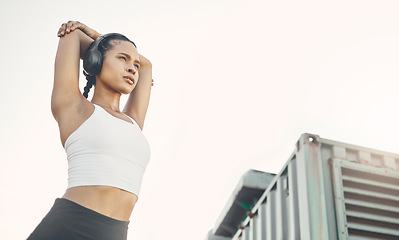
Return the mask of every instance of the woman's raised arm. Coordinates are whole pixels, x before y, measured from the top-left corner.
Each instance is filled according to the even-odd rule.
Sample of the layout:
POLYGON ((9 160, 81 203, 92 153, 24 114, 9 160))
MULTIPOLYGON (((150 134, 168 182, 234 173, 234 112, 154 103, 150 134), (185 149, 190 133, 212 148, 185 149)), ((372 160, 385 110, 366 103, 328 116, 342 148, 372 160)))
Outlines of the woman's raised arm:
POLYGON ((78 22, 69 21, 68 23, 63 23, 57 35, 60 37, 55 63, 54 83, 51 101, 51 107, 53 115, 56 120, 66 107, 75 107, 85 100, 79 89, 79 63, 80 59, 89 46, 92 41, 100 35, 97 32, 78 22))
POLYGON ((137 84, 133 91, 130 94, 127 102, 124 109, 125 113, 135 119, 140 128, 143 129, 146 114, 149 103, 151 88, 153 84, 152 75, 152 64, 148 59, 141 55, 139 55, 140 64, 139 75, 139 79, 137 84))

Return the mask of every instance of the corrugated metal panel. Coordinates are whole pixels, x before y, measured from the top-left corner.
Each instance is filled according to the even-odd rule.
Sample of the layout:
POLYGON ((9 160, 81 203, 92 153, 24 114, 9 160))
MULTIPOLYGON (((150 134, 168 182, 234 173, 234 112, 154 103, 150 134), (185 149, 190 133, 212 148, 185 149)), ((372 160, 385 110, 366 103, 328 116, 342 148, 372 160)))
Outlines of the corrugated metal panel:
POLYGON ((216 222, 215 226, 211 232, 207 236, 206 240, 214 240, 216 236, 224 237, 230 240, 241 226, 241 222, 252 208, 269 184, 274 178, 276 174, 267 173, 255 170, 248 170, 240 179, 221 214, 216 222))
POLYGON ((207 237, 204 239, 209 240, 231 240, 231 238, 227 237, 220 236, 214 235, 212 229, 210 232, 209 230, 207 237))
POLYGON ((344 239, 399 239, 399 191, 397 174, 399 173, 399 155, 324 139, 312 134, 303 134, 297 143, 296 149, 280 172, 274 178, 244 219, 240 219, 241 225, 231 239, 236 240, 284 240, 303 239, 307 240, 336 239, 344 235, 349 237, 344 239), (378 175, 375 171, 389 173, 391 180, 376 180, 372 177, 378 175), (337 164, 333 174, 342 174, 333 178, 337 180, 334 186, 333 181, 331 162, 337 164), (334 187, 340 186, 342 192, 334 196, 334 187), (359 170, 363 174, 351 174, 359 170), (347 167, 351 164, 356 164, 354 168, 347 167), (377 208, 380 214, 374 214, 377 208), (365 236, 366 229, 369 234, 365 236), (380 238, 386 236, 391 238, 380 238), (335 170, 340 169, 339 173, 335 170))

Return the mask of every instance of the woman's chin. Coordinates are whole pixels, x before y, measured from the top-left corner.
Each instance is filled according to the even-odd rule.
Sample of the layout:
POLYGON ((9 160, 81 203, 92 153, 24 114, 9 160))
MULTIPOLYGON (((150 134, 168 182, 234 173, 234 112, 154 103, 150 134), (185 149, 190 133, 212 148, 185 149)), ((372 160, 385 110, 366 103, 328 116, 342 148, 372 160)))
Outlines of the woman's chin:
POLYGON ((120 91, 121 94, 126 95, 131 93, 134 89, 134 86, 133 88, 129 88, 123 89, 120 91))

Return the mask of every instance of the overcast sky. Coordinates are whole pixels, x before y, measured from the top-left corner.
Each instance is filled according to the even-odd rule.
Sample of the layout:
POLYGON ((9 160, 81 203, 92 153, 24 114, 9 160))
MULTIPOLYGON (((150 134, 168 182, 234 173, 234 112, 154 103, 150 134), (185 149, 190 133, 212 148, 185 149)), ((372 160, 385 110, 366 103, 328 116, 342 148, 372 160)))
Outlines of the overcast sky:
MULTIPOLYGON (((147 239, 202 240, 213 226, 241 175, 251 168, 274 173, 278 173, 294 149, 295 143, 302 133, 309 132, 325 138, 391 152, 398 153, 399 55, 399 27, 398 0, 372 1, 368 0, 324 1, 197 0, 87 1, 15 1, 0 2, 1 37, 0 42, 2 86, 0 90, 1 108, 0 131, 0 234, 5 239, 25 239, 33 230, 53 205, 55 198, 62 196, 67 186, 67 159, 59 139, 58 127, 50 112, 50 100, 54 69, 54 59, 58 42, 57 31, 61 24, 69 20, 78 20, 102 33, 117 32, 125 34, 137 44, 139 52, 153 62, 154 85, 144 130, 151 147, 151 160, 145 175, 140 197, 131 217, 128 239, 147 239)), ((82 78, 80 83, 83 87, 86 80, 82 78)))

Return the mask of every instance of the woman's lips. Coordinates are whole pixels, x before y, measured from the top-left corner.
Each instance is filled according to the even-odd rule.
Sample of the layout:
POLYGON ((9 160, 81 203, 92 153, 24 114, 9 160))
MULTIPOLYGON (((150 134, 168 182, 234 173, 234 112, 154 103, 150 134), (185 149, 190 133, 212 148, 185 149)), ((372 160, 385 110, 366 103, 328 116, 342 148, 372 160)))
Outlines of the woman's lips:
POLYGON ((133 85, 134 83, 134 81, 131 77, 127 76, 122 77, 130 84, 133 85))

